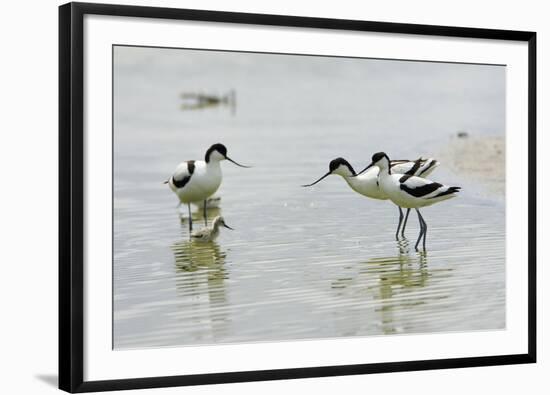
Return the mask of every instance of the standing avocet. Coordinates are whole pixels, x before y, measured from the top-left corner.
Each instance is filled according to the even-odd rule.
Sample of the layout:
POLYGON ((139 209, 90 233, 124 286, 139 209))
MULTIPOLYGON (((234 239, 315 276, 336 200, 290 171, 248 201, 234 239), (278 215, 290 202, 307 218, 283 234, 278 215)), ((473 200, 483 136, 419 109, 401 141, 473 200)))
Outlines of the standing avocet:
POLYGON ((213 221, 211 226, 203 228, 197 231, 191 232, 191 239, 196 241, 207 242, 214 241, 218 237, 219 233, 220 225, 231 230, 235 230, 228 226, 225 222, 224 218, 221 216, 217 216, 213 221))
POLYGON ((461 188, 454 186, 448 186, 409 174, 396 174, 392 171, 391 162, 388 156, 384 152, 380 152, 372 155, 372 162, 363 170, 357 174, 358 178, 364 172, 375 166, 379 168, 378 180, 380 188, 388 197, 391 201, 400 207, 410 209, 414 208, 417 212, 420 225, 420 233, 414 248, 418 250, 418 245, 423 236, 423 249, 426 250, 426 241, 427 225, 420 212, 419 208, 427 206, 455 197, 461 188))
MULTIPOLYGON (((372 168, 364 174, 358 176, 350 163, 343 158, 336 158, 329 163, 329 171, 323 176, 316 181, 310 184, 301 186, 306 187, 315 185, 329 175, 334 174, 341 176, 355 192, 367 197, 380 200, 387 200, 388 196, 381 190, 378 184, 378 168, 372 168)), ((430 174, 440 163, 434 159, 424 159, 420 158, 416 161, 404 160, 397 160, 391 161, 391 167, 393 172, 400 174, 408 174, 418 176, 424 176, 430 174)), ((399 221, 395 236, 398 240, 399 231, 401 227, 401 234, 403 237, 410 210, 408 208, 404 221, 402 209, 398 205, 399 213, 399 221)))
POLYGON ((203 202, 204 210, 204 217, 205 225, 207 225, 207 219, 206 206, 207 198, 213 195, 219 187, 222 181, 222 176, 220 164, 221 160, 227 160, 238 166, 247 168, 250 166, 245 166, 238 163, 228 157, 226 147, 222 144, 217 143, 211 146, 206 152, 204 161, 199 161, 191 160, 180 163, 171 178, 165 182, 178 197, 181 203, 187 204, 189 215, 189 230, 192 231, 192 220, 190 203, 199 201, 203 202))

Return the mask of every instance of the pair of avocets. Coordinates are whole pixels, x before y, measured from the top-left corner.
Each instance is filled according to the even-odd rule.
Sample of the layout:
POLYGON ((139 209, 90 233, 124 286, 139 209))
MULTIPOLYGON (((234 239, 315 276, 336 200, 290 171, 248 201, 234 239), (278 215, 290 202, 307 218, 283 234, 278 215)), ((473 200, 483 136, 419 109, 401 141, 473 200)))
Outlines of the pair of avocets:
POLYGON ((351 188, 356 192, 369 198, 381 200, 390 200, 399 208, 399 220, 395 238, 399 238, 400 229, 403 238, 410 210, 415 209, 419 218, 420 232, 415 246, 415 250, 423 239, 423 249, 426 250, 426 243, 427 225, 419 210, 419 209, 454 197, 461 187, 448 186, 423 178, 430 174, 440 163, 434 159, 424 159, 420 158, 415 161, 407 160, 391 160, 386 153, 380 152, 373 155, 371 163, 357 174, 353 168, 345 159, 339 158, 332 160, 329 165, 329 171, 315 182, 302 186, 307 187, 313 186, 330 175, 335 174, 343 177, 351 188), (402 207, 408 209, 404 218, 402 207))
MULTIPOLYGON (((398 238, 400 230, 403 237, 410 210, 414 208, 417 212, 420 226, 420 232, 415 246, 417 250, 421 239, 425 250, 427 225, 419 209, 454 197, 461 187, 448 186, 423 178, 431 173, 440 163, 433 159, 401 160, 390 160, 387 154, 380 152, 373 155, 371 163, 357 174, 353 168, 344 158, 333 159, 329 165, 329 171, 316 181, 303 187, 313 186, 331 174, 341 175, 353 190, 366 197, 381 200, 390 200, 399 208, 399 221, 395 237, 398 238), (402 208, 408 209, 404 218, 402 208)), ((220 226, 228 227, 222 217, 216 217, 211 227, 207 227, 206 203, 208 198, 214 194, 221 184, 222 176, 220 164, 221 160, 228 160, 238 166, 247 167, 236 162, 228 157, 226 147, 221 144, 214 144, 206 152, 204 161, 187 161, 180 164, 170 179, 165 181, 183 204, 187 204, 189 213, 189 228, 192 238, 209 242, 217 237, 220 226), (206 228, 192 233, 192 221, 190 204, 194 202, 204 202, 204 219, 206 228)))

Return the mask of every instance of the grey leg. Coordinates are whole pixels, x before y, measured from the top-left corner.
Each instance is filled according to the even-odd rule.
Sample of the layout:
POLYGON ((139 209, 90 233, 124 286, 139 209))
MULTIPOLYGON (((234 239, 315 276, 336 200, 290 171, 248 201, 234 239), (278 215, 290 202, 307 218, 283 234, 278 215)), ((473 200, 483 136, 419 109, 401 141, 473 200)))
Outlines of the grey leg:
POLYGON ((426 249, 426 243, 427 229, 428 227, 426 222, 423 217, 422 218, 424 225, 424 236, 423 244, 424 252, 426 249))
POLYGON ((418 249, 418 245, 420 241, 423 234, 423 231, 424 229, 420 214, 421 213, 417 210, 419 209, 415 209, 418 215, 420 230, 419 235, 417 241, 415 245, 415 249, 417 250, 418 249))
POLYGON ((188 207, 189 221, 189 230, 191 233, 192 229, 192 217, 190 203, 188 203, 188 207))
POLYGON ((205 198, 203 206, 204 212, 204 218, 205 226, 209 225, 208 224, 207 217, 207 201, 205 198))
POLYGON ((404 239, 405 235, 406 234, 404 234, 407 222, 411 209, 409 207, 406 212, 403 224, 401 230, 401 235, 404 239))
POLYGON ((419 220, 420 228, 421 228, 419 236, 417 241, 415 245, 415 249, 418 250, 418 246, 422 237, 424 236, 423 245, 424 250, 426 249, 425 246, 426 240, 425 236, 427 232, 427 225, 425 221, 421 215, 419 210, 415 209, 417 212, 419 220))
POLYGON ((399 221, 395 236, 395 239, 398 240, 399 240, 398 236, 402 221, 403 221, 403 213, 401 207, 398 206, 399 212, 399 221))

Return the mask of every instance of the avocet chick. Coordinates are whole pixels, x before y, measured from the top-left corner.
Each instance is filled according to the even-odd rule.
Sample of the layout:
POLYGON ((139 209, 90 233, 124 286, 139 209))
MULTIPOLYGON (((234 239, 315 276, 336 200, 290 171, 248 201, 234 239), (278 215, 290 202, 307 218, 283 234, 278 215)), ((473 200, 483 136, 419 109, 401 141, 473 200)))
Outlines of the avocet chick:
POLYGON ((220 226, 222 226, 229 229, 234 230, 234 229, 228 226, 225 222, 223 216, 217 216, 214 220, 211 225, 203 228, 197 231, 191 232, 191 239, 197 241, 203 242, 207 242, 215 240, 218 236, 220 231, 220 226))

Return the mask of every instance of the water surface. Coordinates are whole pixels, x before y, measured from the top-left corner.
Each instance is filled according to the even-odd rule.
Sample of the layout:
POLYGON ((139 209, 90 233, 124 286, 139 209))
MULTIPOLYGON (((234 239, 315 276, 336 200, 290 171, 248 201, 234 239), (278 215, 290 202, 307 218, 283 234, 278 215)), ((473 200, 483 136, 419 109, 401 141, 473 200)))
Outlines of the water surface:
MULTIPOLYGON (((505 327, 505 198, 491 193, 442 164, 430 178, 464 188, 460 197, 422 210, 429 227, 426 254, 413 250, 418 230, 418 219, 411 213, 406 239, 398 242, 393 239, 398 211, 391 203, 367 199, 353 192, 341 178, 333 175, 312 188, 299 188, 326 173, 329 160, 342 155, 358 168, 364 168, 373 152, 384 150, 397 159, 435 156, 457 130, 472 130, 478 135, 502 135, 504 128, 504 67, 490 66, 252 54, 116 47, 114 70, 114 345, 115 349, 186 345, 498 329, 505 327), (175 195, 162 182, 170 176, 179 161, 202 158, 206 149, 215 142, 225 143, 232 159, 255 166, 247 170, 223 162, 222 207, 208 211, 210 220, 221 213, 234 231, 223 229, 216 243, 190 243, 185 208, 180 216, 175 195), (192 111, 182 111, 180 94, 188 92, 223 95, 234 90, 236 106, 210 106, 192 111)), ((194 209, 195 227, 202 226, 201 213, 194 209)))

